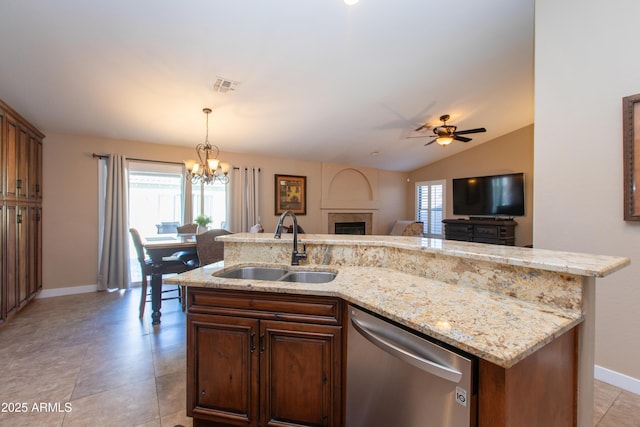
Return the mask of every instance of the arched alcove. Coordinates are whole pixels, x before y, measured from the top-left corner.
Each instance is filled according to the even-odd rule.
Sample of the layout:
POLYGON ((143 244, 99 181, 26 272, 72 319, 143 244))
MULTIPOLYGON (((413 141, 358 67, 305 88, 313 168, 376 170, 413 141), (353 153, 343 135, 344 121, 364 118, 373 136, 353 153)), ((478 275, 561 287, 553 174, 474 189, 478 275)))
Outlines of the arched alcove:
POLYGON ((328 194, 328 199, 338 201, 366 201, 373 200, 373 191, 370 183, 365 175, 361 172, 352 168, 348 168, 340 171, 334 175, 329 185, 328 194))
POLYGON ((377 192, 378 180, 378 170, 370 168, 365 168, 329 163, 323 163, 321 210, 323 210, 323 223, 322 228, 328 233, 335 233, 335 223, 364 223, 365 234, 372 234, 377 228, 376 212, 378 208, 377 192))

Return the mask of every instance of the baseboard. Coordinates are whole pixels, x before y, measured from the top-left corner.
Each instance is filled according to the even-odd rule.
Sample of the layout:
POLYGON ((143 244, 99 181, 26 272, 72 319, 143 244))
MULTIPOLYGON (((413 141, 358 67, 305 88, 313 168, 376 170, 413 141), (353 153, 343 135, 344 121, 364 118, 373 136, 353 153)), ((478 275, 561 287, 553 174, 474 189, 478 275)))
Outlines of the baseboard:
POLYGON ((640 379, 634 378, 606 368, 596 365, 594 366, 594 378, 627 391, 640 395, 640 379))
POLYGON ((77 294, 95 292, 98 290, 97 283, 93 285, 87 285, 71 287, 48 289, 43 289, 37 294, 36 298, 45 298, 61 296, 77 294))

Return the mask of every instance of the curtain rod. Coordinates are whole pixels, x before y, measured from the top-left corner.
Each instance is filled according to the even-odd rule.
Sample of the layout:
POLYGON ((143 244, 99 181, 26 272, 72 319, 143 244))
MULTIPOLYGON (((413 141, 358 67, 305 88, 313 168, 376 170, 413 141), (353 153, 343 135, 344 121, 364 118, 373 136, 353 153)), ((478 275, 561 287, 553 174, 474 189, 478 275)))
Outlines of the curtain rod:
MULTIPOLYGON (((127 156, 127 160, 137 161, 144 162, 156 163, 173 164, 178 165, 182 165, 185 163, 181 162, 164 161, 158 160, 145 159, 137 158, 128 158, 127 156)), ((104 159, 109 157, 109 155, 105 154, 100 154, 92 153, 92 157, 95 158, 104 159)))
MULTIPOLYGON (((159 163, 170 164, 181 165, 185 164, 182 162, 178 162, 164 161, 147 159, 133 158, 127 158, 127 160, 155 163, 159 163)), ((92 153, 92 158, 104 159, 109 157, 109 155, 105 154, 100 154, 92 153)), ((233 169, 235 170, 239 170, 239 167, 234 166, 233 169)))

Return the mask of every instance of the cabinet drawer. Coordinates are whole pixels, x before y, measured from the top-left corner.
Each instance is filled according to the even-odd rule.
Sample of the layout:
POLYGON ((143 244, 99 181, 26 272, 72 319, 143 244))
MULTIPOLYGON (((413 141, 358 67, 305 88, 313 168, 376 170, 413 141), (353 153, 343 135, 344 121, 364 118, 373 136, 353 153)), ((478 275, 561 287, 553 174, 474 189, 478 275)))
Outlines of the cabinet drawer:
POLYGON ((500 227, 492 226, 476 226, 475 229, 475 235, 479 236, 488 237, 498 237, 500 234, 500 227))
POLYGON ((342 325, 342 301, 338 298, 315 296, 294 295, 244 291, 237 291, 191 287, 187 288, 187 305, 189 313, 198 313, 253 317, 251 318, 336 325, 342 325))
POLYGON ((464 224, 460 224, 449 223, 445 224, 445 228, 446 232, 455 233, 469 233, 473 231, 473 225, 464 224))

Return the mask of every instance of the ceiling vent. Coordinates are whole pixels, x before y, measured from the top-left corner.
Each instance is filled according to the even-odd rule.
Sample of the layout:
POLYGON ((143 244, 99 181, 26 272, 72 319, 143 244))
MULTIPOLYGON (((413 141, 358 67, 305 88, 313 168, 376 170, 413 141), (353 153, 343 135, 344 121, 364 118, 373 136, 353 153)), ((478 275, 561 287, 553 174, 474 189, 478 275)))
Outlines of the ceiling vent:
POLYGON ((213 88, 215 92, 224 93, 234 93, 239 83, 235 81, 229 80, 218 76, 215 82, 213 88))

